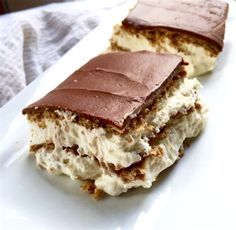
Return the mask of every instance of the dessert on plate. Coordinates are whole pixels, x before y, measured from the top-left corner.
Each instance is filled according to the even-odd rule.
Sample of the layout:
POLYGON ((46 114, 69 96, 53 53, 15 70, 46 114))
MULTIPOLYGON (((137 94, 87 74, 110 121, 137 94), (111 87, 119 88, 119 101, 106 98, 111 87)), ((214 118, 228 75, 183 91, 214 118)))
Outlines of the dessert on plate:
POLYGON ((197 136, 203 128, 206 113, 206 109, 199 98, 199 90, 201 86, 197 79, 190 79, 185 76, 184 63, 180 56, 169 54, 159 54, 147 51, 140 51, 136 52, 118 52, 103 54, 92 59, 45 96, 41 99, 23 109, 23 114, 27 114, 28 121, 30 126, 30 152, 35 154, 37 164, 51 173, 65 174, 74 179, 81 179, 86 181, 84 188, 96 197, 100 196, 101 192, 116 196, 132 188, 139 187, 149 188, 156 179, 160 172, 174 163, 183 151, 183 143, 185 139, 197 136))
POLYGON ((111 41, 111 50, 135 51, 142 50, 147 50, 162 53, 168 53, 177 54, 183 57, 185 62, 187 62, 186 70, 188 76, 195 76, 203 74, 214 69, 218 55, 222 51, 224 42, 225 24, 228 11, 228 4, 222 1, 216 0, 139 0, 136 6, 131 11, 127 17, 122 21, 121 25, 115 25, 111 41))

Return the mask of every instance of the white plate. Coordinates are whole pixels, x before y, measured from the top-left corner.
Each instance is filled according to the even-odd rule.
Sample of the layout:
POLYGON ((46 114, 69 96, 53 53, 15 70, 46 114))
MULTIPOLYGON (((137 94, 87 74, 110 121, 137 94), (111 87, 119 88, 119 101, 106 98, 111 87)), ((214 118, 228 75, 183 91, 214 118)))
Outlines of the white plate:
POLYGON ((79 183, 64 176, 50 176, 43 171, 36 168, 34 157, 28 156, 27 143, 27 127, 25 119, 21 114, 22 108, 34 100, 40 97, 53 88, 75 70, 91 58, 104 50, 107 46, 112 26, 116 20, 120 20, 123 15, 114 16, 111 21, 103 24, 98 27, 70 51, 55 65, 26 88, 10 102, 0 110, 0 229, 215 229, 236 229, 236 150, 235 146, 236 140, 236 126, 235 122, 236 114, 236 79, 235 75, 236 67, 236 17, 236 4, 232 1, 228 20, 224 51, 219 58, 217 67, 214 72, 201 78, 203 84, 202 97, 210 109, 208 123, 203 133, 191 146, 180 161, 172 167, 161 174, 158 181, 149 190, 139 189, 133 190, 119 197, 110 197, 97 202, 81 191, 79 183))

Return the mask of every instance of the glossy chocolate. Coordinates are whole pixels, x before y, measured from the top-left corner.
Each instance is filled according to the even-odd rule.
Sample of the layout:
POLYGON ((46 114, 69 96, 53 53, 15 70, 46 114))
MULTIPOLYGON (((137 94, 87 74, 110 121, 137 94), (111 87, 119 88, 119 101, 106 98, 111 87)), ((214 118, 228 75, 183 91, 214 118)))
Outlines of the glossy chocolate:
POLYGON ((225 30, 225 21, 227 17, 228 9, 228 4, 224 2, 217 0, 140 0, 136 6, 122 23, 124 26, 128 26, 139 29, 152 28, 160 28, 173 29, 182 32, 189 33, 196 36, 201 38, 207 40, 217 46, 218 50, 222 50, 223 46, 223 42, 225 30))
POLYGON ((125 119, 139 111, 143 106, 155 99, 150 95, 161 93, 165 88, 166 84, 171 81, 175 74, 173 74, 178 66, 182 65, 182 58, 176 55, 164 54, 158 54, 147 51, 140 51, 138 52, 120 52, 103 54, 92 59, 69 77, 56 88, 41 99, 23 110, 23 114, 29 113, 35 110, 46 109, 62 109, 72 111, 89 119, 97 119, 100 121, 113 124, 119 128, 123 127, 125 119))

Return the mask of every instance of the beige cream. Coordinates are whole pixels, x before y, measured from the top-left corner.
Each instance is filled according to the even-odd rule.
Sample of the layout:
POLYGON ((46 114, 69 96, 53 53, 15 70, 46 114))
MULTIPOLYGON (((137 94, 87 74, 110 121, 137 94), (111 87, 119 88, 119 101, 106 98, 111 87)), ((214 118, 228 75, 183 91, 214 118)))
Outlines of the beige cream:
POLYGON ((86 156, 77 155, 63 150, 58 151, 57 147, 53 152, 47 153, 46 149, 42 149, 36 153, 37 164, 43 167, 52 173, 59 174, 65 174, 69 176, 73 179, 81 178, 84 179, 93 179, 97 188, 102 190, 111 195, 115 196, 127 191, 128 189, 141 186, 148 189, 156 179, 160 172, 174 163, 178 158, 180 149, 185 139, 197 136, 202 129, 204 125, 206 112, 206 108, 202 105, 202 110, 195 110, 189 114, 174 120, 168 127, 168 136, 162 139, 150 148, 153 149, 159 147, 163 153, 163 157, 155 156, 151 156, 146 159, 144 166, 145 177, 144 180, 136 180, 126 183, 114 172, 100 166, 93 156, 90 155, 86 156))
POLYGON ((141 33, 137 35, 129 32, 123 29, 119 26, 115 26, 113 34, 111 41, 114 44, 118 47, 124 50, 134 51, 145 50, 157 52, 162 53, 166 53, 177 54, 183 57, 183 59, 190 65, 186 66, 187 76, 191 77, 192 76, 197 76, 213 70, 215 68, 217 57, 211 54, 211 52, 203 47, 192 43, 182 43, 179 47, 173 46, 169 38, 167 37, 164 39, 158 40, 157 44, 152 42, 141 33))

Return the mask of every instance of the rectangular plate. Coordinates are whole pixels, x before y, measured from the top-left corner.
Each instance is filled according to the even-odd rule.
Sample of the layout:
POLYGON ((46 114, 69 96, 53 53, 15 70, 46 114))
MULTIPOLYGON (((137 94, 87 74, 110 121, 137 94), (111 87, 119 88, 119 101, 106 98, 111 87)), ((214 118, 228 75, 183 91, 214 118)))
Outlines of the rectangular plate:
POLYGON ((67 176, 52 176, 36 168, 34 156, 29 156, 27 147, 28 143, 26 118, 21 115, 22 108, 43 95, 53 88, 91 58, 102 52, 107 48, 113 25, 123 17, 126 12, 119 9, 119 13, 113 15, 112 19, 100 25, 84 39, 68 52, 62 59, 26 88, 0 110, 0 229, 146 229, 175 229, 177 225, 184 229, 236 229, 235 215, 236 211, 236 182, 235 177, 236 173, 235 126, 236 111, 236 79, 235 75, 236 61, 236 48, 235 44, 236 38, 235 28, 236 22, 236 3, 231 1, 226 33, 224 51, 219 57, 217 67, 213 72, 201 77, 200 80, 204 86, 202 93, 203 100, 208 106, 210 110, 206 127, 201 135, 186 151, 182 159, 173 166, 162 173, 151 189, 135 189, 119 197, 108 197, 98 202, 94 201, 89 195, 81 191, 79 182, 70 180, 67 176))

